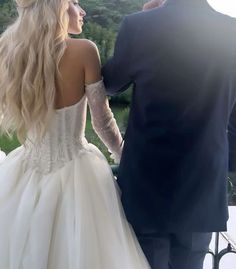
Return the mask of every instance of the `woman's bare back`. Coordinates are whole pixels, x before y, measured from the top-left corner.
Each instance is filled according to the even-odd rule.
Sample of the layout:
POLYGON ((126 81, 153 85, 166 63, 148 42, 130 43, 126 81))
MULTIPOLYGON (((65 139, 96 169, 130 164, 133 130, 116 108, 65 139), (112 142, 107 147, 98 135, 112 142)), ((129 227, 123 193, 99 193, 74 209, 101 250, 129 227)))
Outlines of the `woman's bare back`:
POLYGON ((93 83, 101 79, 100 68, 100 61, 98 51, 96 45, 92 42, 88 40, 84 39, 72 39, 70 38, 66 40, 67 47, 59 65, 59 70, 61 74, 61 78, 57 82, 56 108, 60 108, 69 106, 74 104, 78 102, 83 96, 85 92, 85 85, 93 83))

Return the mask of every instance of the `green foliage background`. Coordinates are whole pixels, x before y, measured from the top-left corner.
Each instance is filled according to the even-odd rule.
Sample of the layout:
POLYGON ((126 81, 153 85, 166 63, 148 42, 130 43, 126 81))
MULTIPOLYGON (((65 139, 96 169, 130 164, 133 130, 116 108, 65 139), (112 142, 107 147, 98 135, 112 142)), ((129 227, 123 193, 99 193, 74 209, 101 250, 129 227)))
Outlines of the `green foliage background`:
MULTIPOLYGON (((80 1, 81 5, 85 10, 87 14, 85 18, 84 32, 79 37, 83 38, 87 38, 93 40, 97 44, 101 54, 102 64, 111 55, 113 50, 116 34, 120 23, 123 17, 128 14, 140 10, 143 4, 143 0, 88 0, 84 1, 80 1)), ((17 15, 17 11, 16 9, 14 0, 0 0, 0 33, 6 28, 9 23, 11 23, 17 15)))
MULTIPOLYGON (((141 10, 143 4, 145 0, 87 0, 85 1, 81 0, 80 2, 82 7, 84 8, 87 14, 85 17, 85 23, 83 29, 83 34, 74 37, 79 38, 86 38, 94 41, 97 45, 100 53, 101 59, 102 64, 104 64, 108 58, 112 55, 114 47, 116 37, 118 29, 123 17, 128 14, 141 10)), ((15 2, 14 0, 0 0, 0 33, 4 31, 9 24, 11 24, 17 16, 17 12, 15 2)), ((123 104, 127 105, 130 101, 130 92, 129 92, 113 98, 113 103, 123 104)))

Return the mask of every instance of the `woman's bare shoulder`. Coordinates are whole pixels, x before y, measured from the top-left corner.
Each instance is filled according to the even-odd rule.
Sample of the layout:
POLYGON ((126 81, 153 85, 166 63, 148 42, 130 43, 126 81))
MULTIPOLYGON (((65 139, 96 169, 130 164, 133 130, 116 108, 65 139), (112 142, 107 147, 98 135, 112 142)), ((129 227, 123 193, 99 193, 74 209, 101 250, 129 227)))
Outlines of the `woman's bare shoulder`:
POLYGON ((85 83, 88 84, 95 82, 100 79, 101 79, 101 68, 99 52, 95 43, 87 39, 68 39, 67 42, 67 48, 70 55, 70 59, 74 62, 74 66, 81 65, 79 66, 83 68, 85 76, 85 83))
POLYGON ((67 48, 76 58, 76 56, 81 57, 97 57, 98 55, 98 50, 96 45, 93 41, 86 39, 74 39, 70 38, 66 40, 67 48))

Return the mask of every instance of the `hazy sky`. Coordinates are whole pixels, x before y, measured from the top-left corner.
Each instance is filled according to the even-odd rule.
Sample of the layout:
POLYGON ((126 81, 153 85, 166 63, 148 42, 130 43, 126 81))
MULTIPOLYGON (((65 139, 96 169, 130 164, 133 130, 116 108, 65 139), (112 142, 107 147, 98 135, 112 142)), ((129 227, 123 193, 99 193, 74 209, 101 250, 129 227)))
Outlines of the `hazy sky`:
POLYGON ((207 0, 212 7, 218 11, 231 16, 234 17, 236 17, 236 0, 207 0))

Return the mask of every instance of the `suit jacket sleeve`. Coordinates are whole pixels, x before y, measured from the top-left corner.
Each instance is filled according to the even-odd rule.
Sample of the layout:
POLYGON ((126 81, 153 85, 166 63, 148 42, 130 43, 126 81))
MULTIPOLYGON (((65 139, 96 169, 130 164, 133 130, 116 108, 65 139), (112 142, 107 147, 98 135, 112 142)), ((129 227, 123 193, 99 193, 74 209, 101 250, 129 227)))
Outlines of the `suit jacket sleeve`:
POLYGON ((228 132, 229 148, 229 171, 234 172, 236 172, 236 106, 235 104, 231 114, 228 128, 228 132))
POLYGON ((130 45, 130 37, 132 36, 132 32, 129 28, 127 16, 123 21, 119 32, 117 38, 115 46, 114 53, 113 57, 108 60, 108 61, 102 69, 102 73, 107 93, 111 95, 114 95, 126 90, 132 82, 130 74, 130 61, 132 49, 130 45))

